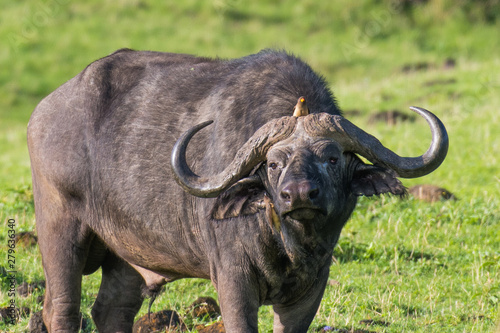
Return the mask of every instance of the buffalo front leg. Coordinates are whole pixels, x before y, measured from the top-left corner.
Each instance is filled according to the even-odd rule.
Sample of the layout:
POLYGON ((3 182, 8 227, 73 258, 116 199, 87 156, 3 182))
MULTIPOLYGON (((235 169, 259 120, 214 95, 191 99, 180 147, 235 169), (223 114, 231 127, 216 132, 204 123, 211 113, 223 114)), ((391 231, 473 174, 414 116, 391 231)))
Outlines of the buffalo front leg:
POLYGON ((258 333, 258 311, 259 305, 258 288, 249 280, 248 276, 234 272, 228 272, 222 276, 219 275, 217 281, 217 289, 225 331, 229 333, 258 333))
POLYGON ((101 333, 132 332, 133 325, 135 316, 141 307, 143 300, 141 293, 141 288, 144 283, 144 281, 140 274, 126 262, 114 254, 110 252, 102 265, 102 280, 97 298, 92 309, 92 316, 99 332, 101 333))
POLYGON ((301 298, 292 304, 284 305, 278 304, 273 306, 275 314, 274 317, 274 333, 306 333, 320 305, 328 277, 329 271, 329 267, 327 266, 320 271, 316 284, 301 298))

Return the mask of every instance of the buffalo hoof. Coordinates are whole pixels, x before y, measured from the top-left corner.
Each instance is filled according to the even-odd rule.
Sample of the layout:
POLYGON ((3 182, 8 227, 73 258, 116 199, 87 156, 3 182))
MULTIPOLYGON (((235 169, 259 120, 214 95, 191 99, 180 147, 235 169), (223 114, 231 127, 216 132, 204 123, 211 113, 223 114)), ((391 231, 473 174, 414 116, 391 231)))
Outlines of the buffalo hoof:
POLYGON ((168 310, 164 310, 159 312, 144 315, 138 320, 137 320, 133 326, 133 333, 143 333, 164 332, 168 332, 185 331, 186 329, 185 325, 181 321, 180 316, 174 311, 168 310))
POLYGON ((205 327, 197 331, 200 333, 224 333, 226 332, 222 321, 220 321, 205 327))
POLYGON ((408 192, 416 198, 416 199, 428 202, 434 202, 442 200, 456 200, 456 197, 452 193, 445 189, 437 186, 428 184, 418 185, 409 188, 408 192))
POLYGON ((216 300, 210 297, 199 297, 196 301, 192 303, 189 307, 190 312, 193 317, 201 319, 207 317, 211 319, 215 319, 219 317, 221 312, 216 300))

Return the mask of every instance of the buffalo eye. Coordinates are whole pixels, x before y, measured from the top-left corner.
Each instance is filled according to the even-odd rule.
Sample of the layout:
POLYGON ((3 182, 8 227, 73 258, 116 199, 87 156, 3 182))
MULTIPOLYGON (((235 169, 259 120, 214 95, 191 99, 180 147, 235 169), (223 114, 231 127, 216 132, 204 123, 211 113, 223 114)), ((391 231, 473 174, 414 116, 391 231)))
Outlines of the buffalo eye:
POLYGON ((333 157, 330 157, 329 160, 328 160, 331 165, 335 165, 337 163, 338 159, 333 157))
POLYGON ((278 166, 277 163, 272 162, 272 163, 269 164, 269 167, 273 170, 275 170, 277 167, 278 166))

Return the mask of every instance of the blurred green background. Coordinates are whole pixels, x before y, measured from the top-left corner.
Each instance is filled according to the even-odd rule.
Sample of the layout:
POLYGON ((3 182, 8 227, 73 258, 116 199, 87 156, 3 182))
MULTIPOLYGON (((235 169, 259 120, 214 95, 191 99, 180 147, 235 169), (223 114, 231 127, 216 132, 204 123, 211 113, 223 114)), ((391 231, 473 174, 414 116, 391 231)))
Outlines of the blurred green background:
MULTIPOLYGON (((410 115, 407 106, 414 105, 428 108, 442 119, 450 133, 450 148, 448 158, 436 172, 421 179, 404 181, 406 186, 429 182, 444 187, 455 194, 460 200, 429 204, 410 198, 404 201, 390 197, 363 199, 343 233, 332 268, 331 279, 340 283, 328 286, 323 303, 313 325, 384 332, 490 332, 494 326, 500 301, 500 166, 500 1, 403 0, 329 1, 298 0, 266 1, 262 0, 168 1, 148 0, 88 1, 56 0, 3 0, 0 18, 0 249, 7 250, 7 218, 16 218, 18 232, 33 230, 35 220, 25 131, 31 112, 41 99, 78 73, 91 62, 120 48, 187 53, 203 56, 230 58, 255 53, 264 48, 284 49, 302 58, 326 78, 347 117, 376 136, 387 146, 402 155, 417 155, 426 150, 431 135, 424 121, 400 122, 395 126, 368 120, 377 112, 395 110, 410 115), (389 324, 366 326, 365 319, 375 319, 389 324)), ((216 295, 208 282, 175 282, 154 305, 154 309, 175 308, 180 312, 201 293, 216 295)), ((37 248, 18 248, 18 283, 42 280, 43 274, 37 248)), ((98 283, 98 274, 85 279, 82 312, 88 316, 98 283)), ((36 292, 27 298, 18 297, 15 302, 36 312, 41 309, 36 292)), ((0 330, 25 332, 29 316, 24 315, 15 327, 0 322, 0 330)), ((264 332, 272 329, 270 308, 263 308, 259 325, 264 332)), ((0 308, 7 305, 7 277, 1 272, 0 308)), ((1 257, 0 266, 6 266, 8 259, 1 257)))

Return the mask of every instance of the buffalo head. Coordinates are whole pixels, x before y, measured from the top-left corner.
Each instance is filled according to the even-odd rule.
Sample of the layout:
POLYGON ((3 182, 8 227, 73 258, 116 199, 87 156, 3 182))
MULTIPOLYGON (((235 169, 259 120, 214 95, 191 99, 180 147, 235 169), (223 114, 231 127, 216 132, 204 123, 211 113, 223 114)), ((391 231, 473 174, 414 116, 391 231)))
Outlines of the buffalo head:
POLYGON ((430 148, 420 157, 401 157, 385 147, 374 137, 363 131, 341 116, 323 113, 309 114, 304 99, 300 97, 293 116, 275 119, 262 126, 238 151, 234 159, 222 173, 210 178, 200 177, 192 172, 186 162, 186 147, 193 135, 212 122, 205 122, 190 129, 179 138, 172 152, 172 165, 177 182, 190 194, 201 197, 231 197, 231 206, 214 213, 215 217, 237 216, 245 212, 251 213, 260 208, 266 208, 269 219, 277 226, 284 220, 308 221, 313 219, 317 221, 346 220, 354 207, 355 196, 388 193, 399 195, 405 194, 405 189, 397 177, 411 178, 426 175, 438 167, 447 155, 448 139, 444 126, 439 119, 427 110, 415 107, 410 108, 426 119, 430 126, 433 138, 430 148), (263 200, 258 201, 255 188, 262 186, 266 192, 263 200), (366 164, 357 155, 367 159, 374 164, 366 164))

